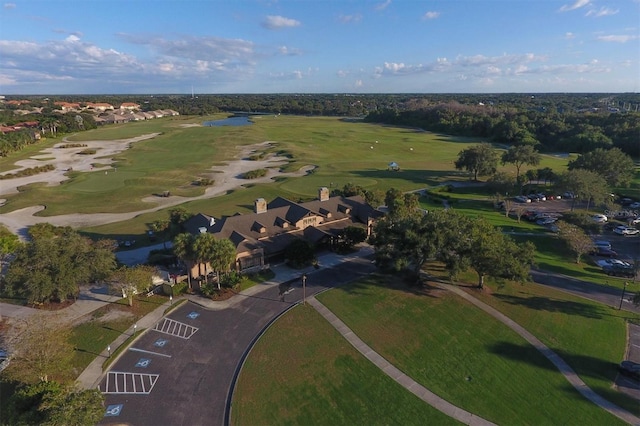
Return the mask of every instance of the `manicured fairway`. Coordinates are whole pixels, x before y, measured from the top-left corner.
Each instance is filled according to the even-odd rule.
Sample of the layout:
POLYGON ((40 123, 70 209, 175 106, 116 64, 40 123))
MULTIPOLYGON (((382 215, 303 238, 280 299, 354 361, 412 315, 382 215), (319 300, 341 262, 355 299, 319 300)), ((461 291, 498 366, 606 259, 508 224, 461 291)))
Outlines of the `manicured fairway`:
MULTIPOLYGON (((581 396, 568 383, 552 364, 518 335, 482 311, 453 295, 438 290, 415 294, 390 276, 374 276, 360 282, 324 293, 317 298, 325 304, 366 342, 392 363, 438 395, 463 408, 499 424, 618 424, 618 420, 581 396)), ((599 359, 607 371, 599 374, 609 377, 616 366, 607 359, 599 359)), ((618 334, 624 331, 623 322, 619 321, 617 325, 618 334)), ((607 342, 620 343, 615 337, 607 342)), ((625 348, 619 346, 618 353, 625 348)), ((538 320, 545 321, 541 315, 538 320)))
POLYGON ((232 406, 232 425, 390 425, 445 425, 457 423, 402 388, 363 357, 348 343, 309 305, 297 307, 281 318, 270 328, 253 349, 241 373, 232 406))

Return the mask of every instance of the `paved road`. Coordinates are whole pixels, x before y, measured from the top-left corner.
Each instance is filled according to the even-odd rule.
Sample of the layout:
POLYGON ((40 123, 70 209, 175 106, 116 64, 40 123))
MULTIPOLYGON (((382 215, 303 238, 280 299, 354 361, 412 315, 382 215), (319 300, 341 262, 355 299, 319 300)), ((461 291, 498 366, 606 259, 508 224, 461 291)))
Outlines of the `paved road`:
MULTIPOLYGON (((231 387, 239 362, 254 340, 268 324, 302 298, 301 280, 297 279, 289 285, 274 286, 254 296, 248 296, 226 309, 220 310, 209 310, 190 302, 170 314, 167 318, 198 329, 190 338, 186 339, 157 331, 149 331, 134 343, 134 351, 129 350, 111 367, 111 372, 125 372, 158 375, 149 395, 106 394, 106 406, 123 404, 117 416, 104 418, 101 424, 170 425, 194 425, 198 424, 221 425, 225 423, 225 411, 231 387), (135 366, 142 359, 151 360, 146 368, 135 366), (162 347, 154 346, 159 339, 167 340, 162 347), (194 311, 199 315, 194 319, 187 316, 194 311)), ((372 272, 375 268, 370 259, 363 258, 329 269, 321 269, 309 275, 306 284, 306 292, 309 296, 327 288, 345 283, 372 272)), ((115 375, 111 375, 110 390, 114 390, 115 375)), ((148 390, 150 384, 136 386, 138 390, 148 390)), ((107 377, 100 384, 102 390, 106 390, 107 382, 107 377)), ((119 390, 123 388, 124 379, 120 379, 119 390)), ((166 329, 178 330, 180 326, 166 329)))
MULTIPOLYGON (((622 297, 622 291, 613 287, 582 281, 565 275, 532 269, 531 274, 533 279, 536 283, 555 288, 613 307, 618 308, 622 297)), ((640 306, 636 306, 630 302, 633 292, 636 288, 626 292, 622 305, 622 309, 640 313, 640 306)))

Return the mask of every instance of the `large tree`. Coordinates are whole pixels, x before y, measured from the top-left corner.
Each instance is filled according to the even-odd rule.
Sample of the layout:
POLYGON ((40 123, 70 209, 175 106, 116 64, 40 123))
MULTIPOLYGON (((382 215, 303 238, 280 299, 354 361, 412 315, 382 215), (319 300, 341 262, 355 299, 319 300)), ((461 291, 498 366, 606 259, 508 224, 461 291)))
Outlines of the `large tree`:
POLYGON ((532 145, 514 145, 504 152, 501 159, 503 165, 508 164, 513 164, 516 168, 516 181, 520 184, 520 173, 522 165, 537 166, 540 161, 540 155, 532 145))
POLYGON ((137 265, 132 267, 124 266, 118 269, 112 273, 109 282, 111 288, 116 291, 121 292, 123 298, 127 297, 129 306, 133 306, 134 296, 139 293, 144 292, 149 290, 153 284, 153 276, 157 275, 158 271, 155 267, 147 265, 137 265))
POLYGON ((6 416, 2 423, 21 425, 51 425, 80 426, 97 424, 104 416, 104 398, 99 389, 83 390, 79 391, 71 386, 66 386, 56 382, 39 382, 39 383, 20 386, 14 394, 8 399, 6 416))
POLYGON ((204 265, 204 276, 208 275, 207 266, 214 253, 216 241, 215 235, 205 232, 196 235, 193 242, 193 249, 198 267, 198 272, 201 277, 203 275, 200 269, 200 265, 204 265))
POLYGON ((598 148, 588 152, 569 162, 568 169, 573 170, 579 169, 591 171, 596 173, 603 177, 608 185, 614 187, 627 187, 633 179, 635 174, 635 168, 633 159, 618 148, 605 149, 603 148, 598 148))
POLYGON ((80 285, 92 281, 104 279, 116 266, 113 242, 107 240, 95 242, 79 234, 70 228, 58 228, 50 226, 40 226, 30 229, 31 241, 17 248, 14 259, 9 266, 5 279, 8 294, 26 298, 28 303, 33 304, 43 303, 52 300, 63 300, 71 296, 77 296, 80 285))
POLYGON ((11 354, 11 362, 5 372, 10 379, 23 383, 36 383, 40 381, 46 382, 51 378, 66 379, 70 371, 73 354, 73 348, 69 341, 71 334, 71 329, 67 323, 57 315, 42 312, 28 317, 22 321, 17 323, 7 336, 7 345, 11 354))
POLYGON ((606 181, 602 176, 595 172, 582 169, 575 169, 562 173, 557 178, 557 185, 564 191, 572 192, 574 195, 571 208, 573 210, 577 199, 587 203, 587 211, 592 203, 599 204, 605 204, 610 201, 610 191, 606 181))
POLYGON ((457 160, 454 163, 456 169, 461 170, 465 170, 473 174, 473 179, 478 181, 478 176, 482 176, 491 175, 497 171, 498 155, 491 145, 487 143, 482 143, 477 145, 467 148, 459 152, 457 160))
POLYGON ((590 252, 594 246, 592 239, 579 227, 573 224, 561 220, 556 222, 556 224, 558 231, 558 236, 576 256, 576 263, 580 263, 582 256, 590 252))
POLYGON ((534 246, 530 243, 518 244, 484 220, 463 215, 450 209, 446 211, 442 210, 435 210, 422 217, 407 217, 397 220, 386 218, 376 224, 373 244, 376 250, 376 261, 379 266, 398 271, 409 267, 416 277, 426 261, 433 258, 442 262, 453 279, 461 272, 469 268, 473 269, 478 275, 478 286, 482 288, 486 276, 523 282, 528 279, 530 266, 533 261, 534 246))

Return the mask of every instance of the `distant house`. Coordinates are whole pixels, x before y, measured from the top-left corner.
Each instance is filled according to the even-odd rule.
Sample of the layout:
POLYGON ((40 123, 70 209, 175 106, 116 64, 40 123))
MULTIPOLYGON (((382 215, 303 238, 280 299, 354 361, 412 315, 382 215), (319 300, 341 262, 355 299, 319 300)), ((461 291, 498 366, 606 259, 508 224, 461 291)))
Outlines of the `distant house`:
POLYGON ((92 103, 90 102, 86 104, 86 108, 95 110, 96 111, 101 111, 103 112, 107 110, 113 110, 114 108, 111 104, 105 103, 92 103))
POLYGON ((134 110, 138 110, 140 107, 140 105, 135 103, 129 102, 125 102, 120 105, 120 109, 125 109, 130 111, 134 110))
MULTIPOLYGON (((367 229, 367 235, 371 232, 374 220, 383 214, 367 204, 362 196, 342 197, 329 197, 329 190, 325 187, 319 189, 318 199, 310 202, 298 203, 279 197, 268 203, 263 198, 256 199, 254 213, 217 218, 201 213, 194 216, 184 223, 185 230, 195 235, 207 232, 218 238, 231 240, 236 248, 235 269, 244 272, 263 269, 270 263, 283 260, 286 248, 296 239, 304 239, 320 247, 331 248, 335 246, 342 231, 349 226, 359 226, 367 229)), ((198 275, 198 269, 196 264, 192 269, 192 275, 198 275)))

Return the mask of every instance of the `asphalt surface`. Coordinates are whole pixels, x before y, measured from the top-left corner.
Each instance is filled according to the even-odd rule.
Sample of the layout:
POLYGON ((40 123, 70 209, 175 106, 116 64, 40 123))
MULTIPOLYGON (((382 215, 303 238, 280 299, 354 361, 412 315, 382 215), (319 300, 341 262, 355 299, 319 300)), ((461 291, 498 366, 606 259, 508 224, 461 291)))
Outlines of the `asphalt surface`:
MULTIPOLYGON (((226 407, 231 398, 228 390, 233 389, 236 372, 247 350, 270 322, 302 299, 301 281, 297 280, 268 289, 255 296, 249 296, 231 307, 221 310, 208 310, 191 302, 187 303, 168 315, 171 320, 199 329, 187 339, 150 329, 125 352, 111 368, 110 372, 124 372, 154 375, 146 386, 137 385, 137 389, 150 390, 150 394, 106 394, 106 407, 114 407, 117 416, 103 418, 101 425, 129 424, 142 425, 225 425, 226 407), (159 338, 166 341, 163 347, 155 346, 159 338), (146 367, 138 366, 144 358, 149 361, 146 367), (154 381, 153 388, 148 384, 154 381)), ((375 267, 367 257, 328 269, 321 269, 308 276, 306 283, 306 295, 310 296, 328 288, 346 283, 374 271, 375 267)), ((114 390, 114 376, 107 375, 100 385, 101 390, 106 390, 108 379, 110 390, 114 390)), ((123 389, 123 383, 121 378, 118 391, 123 389)))

